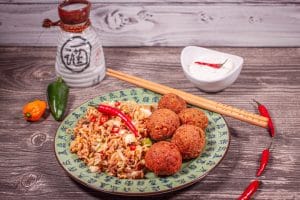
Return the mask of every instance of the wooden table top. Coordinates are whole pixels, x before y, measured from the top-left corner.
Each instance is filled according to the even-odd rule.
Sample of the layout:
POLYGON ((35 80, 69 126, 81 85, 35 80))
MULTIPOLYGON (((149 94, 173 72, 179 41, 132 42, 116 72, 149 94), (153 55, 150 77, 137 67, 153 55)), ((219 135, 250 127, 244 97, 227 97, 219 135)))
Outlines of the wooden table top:
MULTIPOLYGON (((271 151, 270 161, 264 174, 259 179, 263 183, 254 195, 254 199, 300 199, 300 194, 300 119, 300 48, 212 48, 217 50, 242 56, 245 60, 242 72, 237 80, 232 86, 221 92, 212 94, 202 92, 186 79, 181 69, 179 57, 182 48, 174 47, 170 48, 156 47, 128 48, 104 48, 107 66, 113 69, 118 70, 178 89, 253 112, 257 112, 252 100, 253 98, 265 104, 269 109, 276 127, 276 133, 271 151)), ((131 199, 133 198, 115 196, 91 190, 73 181, 63 170, 56 159, 54 152, 54 137, 59 124, 50 116, 43 121, 36 123, 29 123, 24 120, 21 113, 22 107, 25 103, 36 98, 46 99, 46 87, 55 77, 54 67, 56 52, 56 48, 50 47, 39 48, 29 47, 0 47, 0 112, 0 150, 0 199, 131 199)), ((224 160, 203 180, 187 188, 178 191, 154 197, 148 199, 236 199, 243 191, 250 181, 254 179, 262 150, 267 147, 271 140, 267 130, 225 116, 228 123, 232 138, 229 150, 224 160)), ((107 76, 100 84, 89 88, 71 88, 67 113, 93 97, 117 90, 136 87, 128 83, 107 76)))

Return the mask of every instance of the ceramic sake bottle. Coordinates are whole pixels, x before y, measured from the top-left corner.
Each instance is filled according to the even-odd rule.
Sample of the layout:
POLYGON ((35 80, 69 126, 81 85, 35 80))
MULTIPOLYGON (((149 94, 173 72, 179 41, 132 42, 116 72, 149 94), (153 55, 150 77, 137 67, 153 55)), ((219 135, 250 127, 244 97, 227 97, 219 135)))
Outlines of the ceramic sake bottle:
POLYGON ((100 38, 98 34, 91 24, 89 17, 91 7, 91 3, 85 0, 70 0, 62 3, 58 6, 58 10, 60 21, 54 22, 48 19, 44 20, 43 27, 60 26, 60 32, 58 38, 58 43, 55 68, 57 76, 61 76, 70 87, 86 87, 94 85, 100 82, 104 78, 106 69, 104 55, 100 38))

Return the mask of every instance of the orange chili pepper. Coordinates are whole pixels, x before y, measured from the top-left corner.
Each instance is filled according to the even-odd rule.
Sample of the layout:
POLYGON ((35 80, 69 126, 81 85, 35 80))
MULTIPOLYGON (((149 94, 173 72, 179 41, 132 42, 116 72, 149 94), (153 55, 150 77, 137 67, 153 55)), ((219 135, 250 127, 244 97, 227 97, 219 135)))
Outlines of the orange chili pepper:
POLYGON ((44 101, 40 100, 35 100, 31 102, 30 102, 25 105, 24 104, 23 111, 23 115, 25 119, 25 120, 30 121, 39 121, 41 117, 42 117, 45 112, 47 105, 48 104, 44 101))

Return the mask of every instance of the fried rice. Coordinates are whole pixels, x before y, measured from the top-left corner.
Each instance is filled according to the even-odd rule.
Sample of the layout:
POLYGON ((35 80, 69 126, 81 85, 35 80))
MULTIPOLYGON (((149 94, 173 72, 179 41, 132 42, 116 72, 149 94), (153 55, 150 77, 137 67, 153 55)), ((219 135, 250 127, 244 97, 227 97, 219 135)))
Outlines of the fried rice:
POLYGON ((104 172, 111 176, 115 176, 119 178, 134 179, 144 178, 145 162, 144 157, 151 145, 149 141, 145 124, 146 119, 150 116, 155 109, 153 105, 144 105, 129 101, 123 102, 106 102, 102 103, 119 109, 130 118, 140 134, 137 137, 129 130, 119 117, 106 115, 100 112, 94 107, 88 107, 86 114, 78 121, 72 132, 73 136, 73 140, 70 145, 70 151, 77 154, 77 155, 89 168, 93 172, 104 172))

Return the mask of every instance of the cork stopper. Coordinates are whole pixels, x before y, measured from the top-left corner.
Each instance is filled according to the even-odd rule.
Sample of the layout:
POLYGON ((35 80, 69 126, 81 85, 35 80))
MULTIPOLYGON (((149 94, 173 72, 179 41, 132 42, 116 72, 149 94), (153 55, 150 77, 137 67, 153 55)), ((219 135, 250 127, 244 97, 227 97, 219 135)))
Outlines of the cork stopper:
POLYGON ((89 19, 89 15, 91 7, 91 3, 89 1, 85 0, 67 0, 69 1, 65 1, 58 6, 58 10, 59 16, 61 20, 64 24, 74 25, 75 24, 79 24, 85 22, 89 19))

